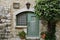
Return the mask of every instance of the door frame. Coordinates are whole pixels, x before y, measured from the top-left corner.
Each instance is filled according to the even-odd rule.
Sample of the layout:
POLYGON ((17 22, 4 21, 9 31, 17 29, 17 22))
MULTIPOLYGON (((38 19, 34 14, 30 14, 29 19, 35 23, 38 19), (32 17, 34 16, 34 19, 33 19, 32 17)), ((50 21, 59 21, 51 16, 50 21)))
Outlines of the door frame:
MULTIPOLYGON (((13 29, 13 33, 12 33, 14 37, 15 35, 15 28, 17 27, 16 24, 16 15, 22 12, 28 11, 33 12, 34 12, 34 8, 26 9, 28 8, 24 8, 20 9, 12 13, 11 15, 13 15, 13 20, 12 18, 13 26, 12 24, 13 29)), ((39 37, 40 39, 40 25, 39 27, 39 37)), ((31 37, 27 37, 26 35, 27 40, 29 38, 33 38, 31 37)), ((34 37, 34 39, 37 38, 38 38, 38 37, 34 37)), ((27 33, 27 30, 24 31, 27 33)), ((27 28, 27 26, 24 27, 27 28)), ((18 27, 20 27, 19 25, 18 27)), ((22 27, 22 26, 21 25, 21 27, 22 27)))

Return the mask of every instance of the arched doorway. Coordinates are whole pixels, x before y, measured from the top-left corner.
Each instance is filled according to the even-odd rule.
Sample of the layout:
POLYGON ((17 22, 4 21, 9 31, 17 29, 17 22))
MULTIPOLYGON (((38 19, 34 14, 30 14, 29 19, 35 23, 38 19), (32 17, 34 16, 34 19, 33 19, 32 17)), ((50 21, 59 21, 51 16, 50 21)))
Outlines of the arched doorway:
POLYGON ((35 16, 37 15, 33 13, 35 12, 28 11, 24 11, 26 12, 22 12, 16 15, 16 25, 21 26, 27 26, 27 37, 39 37, 39 21, 37 16, 35 16))

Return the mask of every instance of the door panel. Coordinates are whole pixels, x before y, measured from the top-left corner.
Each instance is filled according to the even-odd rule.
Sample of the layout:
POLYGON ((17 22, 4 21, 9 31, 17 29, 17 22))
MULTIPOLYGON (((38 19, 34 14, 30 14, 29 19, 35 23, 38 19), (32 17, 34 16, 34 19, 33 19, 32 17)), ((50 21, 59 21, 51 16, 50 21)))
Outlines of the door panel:
POLYGON ((35 14, 31 13, 28 13, 28 19, 27 17, 28 22, 27 33, 28 31, 27 36, 32 37, 38 37, 39 35, 39 27, 38 20, 35 14))

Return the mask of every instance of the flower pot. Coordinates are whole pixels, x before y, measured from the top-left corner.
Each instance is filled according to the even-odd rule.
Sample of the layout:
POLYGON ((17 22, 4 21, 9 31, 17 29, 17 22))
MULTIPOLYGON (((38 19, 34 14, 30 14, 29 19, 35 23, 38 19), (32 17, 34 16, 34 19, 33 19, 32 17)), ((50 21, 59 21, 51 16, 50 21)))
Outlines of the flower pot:
POLYGON ((21 37, 20 36, 21 40, 25 40, 25 37, 21 37))
POLYGON ((22 39, 20 40, 24 40, 26 39, 22 39))
POLYGON ((24 37, 20 37, 22 39, 26 39, 24 37))

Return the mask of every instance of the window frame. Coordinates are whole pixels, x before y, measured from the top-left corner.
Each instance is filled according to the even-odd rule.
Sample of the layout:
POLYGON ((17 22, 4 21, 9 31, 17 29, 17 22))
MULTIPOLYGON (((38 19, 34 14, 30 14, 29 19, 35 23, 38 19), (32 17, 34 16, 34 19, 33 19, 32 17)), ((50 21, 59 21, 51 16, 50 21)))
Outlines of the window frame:
MULTIPOLYGON (((17 14, 16 17, 16 26, 27 26, 27 13, 24 12, 24 13, 17 14), (22 24, 18 25, 17 20, 18 22, 17 17, 18 15, 22 14, 21 15, 25 14, 26 18, 25 16, 26 20, 26 25, 24 24, 20 25, 22 24)), ((20 16, 19 15, 19 17, 20 17, 20 16)))

